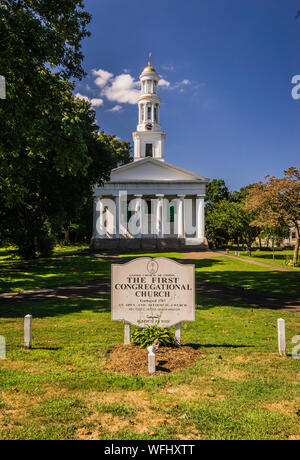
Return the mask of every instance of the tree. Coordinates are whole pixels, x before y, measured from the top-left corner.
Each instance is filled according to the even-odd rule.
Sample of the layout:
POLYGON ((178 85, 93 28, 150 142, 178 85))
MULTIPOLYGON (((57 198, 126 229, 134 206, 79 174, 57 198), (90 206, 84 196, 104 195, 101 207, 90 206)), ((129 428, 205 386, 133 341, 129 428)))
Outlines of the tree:
POLYGON ((275 252, 274 254, 275 246, 280 246, 281 243, 284 238, 288 238, 290 233, 289 227, 286 225, 282 225, 284 226, 276 227, 269 227, 267 226, 263 228, 260 234, 260 238, 265 238, 267 241, 267 247, 269 244, 270 239, 271 243, 273 252, 273 260, 275 257, 275 252))
POLYGON ((263 227, 267 226, 273 228, 287 226, 295 228, 296 234, 296 242, 294 250, 293 259, 295 264, 298 259, 300 243, 300 171, 295 167, 291 167, 284 172, 284 177, 280 178, 265 176, 266 181, 253 184, 248 194, 246 201, 246 208, 251 211, 255 212, 255 217, 252 222, 253 225, 257 225, 263 227))
POLYGON ((72 93, 74 85, 69 79, 79 79, 83 76, 81 42, 88 35, 87 26, 91 17, 83 9, 83 2, 79 0, 0 0, 0 68, 7 81, 7 99, 0 104, 0 210, 2 239, 7 237, 18 246, 24 257, 34 257, 37 253, 46 254, 50 252, 56 234, 69 222, 76 218, 79 210, 89 198, 93 185, 108 179, 111 169, 117 165, 120 154, 122 162, 128 153, 125 145, 116 152, 99 136, 98 127, 95 122, 95 113, 87 102, 75 99, 72 93))
POLYGON ((232 202, 228 200, 222 200, 214 206, 210 213, 207 216, 207 238, 217 244, 222 243, 226 243, 231 239, 235 239, 240 238, 241 240, 246 246, 248 250, 248 255, 251 255, 252 245, 258 235, 260 230, 256 227, 252 226, 251 223, 253 218, 252 213, 244 209, 244 205, 243 202, 232 202))
POLYGON ((208 183, 206 187, 206 195, 205 199, 206 205, 208 208, 219 202, 224 199, 227 199, 229 195, 229 192, 224 180, 220 179, 214 179, 208 183))
POLYGON ((132 151, 132 147, 131 143, 125 141, 121 141, 114 135, 105 134, 102 130, 98 136, 98 140, 107 146, 111 153, 112 167, 115 168, 122 165, 126 164, 132 161, 131 153, 132 151))
MULTIPOLYGON (((101 178, 97 176, 96 172, 103 169, 103 154, 96 148, 92 163, 88 171, 89 179, 87 182, 87 176, 84 176, 81 181, 70 180, 68 190, 68 201, 64 200, 62 204, 62 208, 65 212, 63 227, 65 237, 65 241, 69 241, 70 229, 73 229, 73 234, 77 234, 77 239, 84 238, 91 234, 92 230, 93 209, 92 186, 96 183, 101 183, 101 178)), ((107 163, 106 170, 109 172, 114 168, 132 161, 131 153, 132 149, 132 145, 128 142, 119 140, 113 135, 105 134, 103 131, 96 134, 96 144, 106 151, 105 158, 107 163)), ((66 190, 64 186, 61 197, 65 195, 66 190)), ((102 179, 109 180, 109 174, 102 179)))

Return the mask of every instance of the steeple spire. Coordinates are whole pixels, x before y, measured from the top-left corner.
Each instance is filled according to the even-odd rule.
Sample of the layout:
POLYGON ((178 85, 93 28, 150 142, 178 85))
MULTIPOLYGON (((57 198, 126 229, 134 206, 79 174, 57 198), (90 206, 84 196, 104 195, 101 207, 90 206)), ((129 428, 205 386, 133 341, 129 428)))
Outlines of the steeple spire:
POLYGON ((148 65, 140 75, 141 89, 140 97, 138 98, 139 116, 137 131, 133 133, 134 147, 134 160, 138 160, 147 157, 152 157, 164 161, 164 145, 165 133, 162 131, 160 123, 160 107, 161 99, 158 95, 158 83, 160 78, 151 63, 151 58, 152 54, 150 51, 148 65))

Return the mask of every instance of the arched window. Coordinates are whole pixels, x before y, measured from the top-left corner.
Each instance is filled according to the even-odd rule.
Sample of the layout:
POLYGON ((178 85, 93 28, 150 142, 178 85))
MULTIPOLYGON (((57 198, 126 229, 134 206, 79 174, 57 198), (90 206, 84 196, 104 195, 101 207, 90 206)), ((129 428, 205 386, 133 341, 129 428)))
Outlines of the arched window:
POLYGON ((148 120, 151 120, 151 105, 148 105, 147 112, 148 115, 147 116, 148 120))
POLYGON ((154 108, 154 121, 157 122, 157 104, 154 108))

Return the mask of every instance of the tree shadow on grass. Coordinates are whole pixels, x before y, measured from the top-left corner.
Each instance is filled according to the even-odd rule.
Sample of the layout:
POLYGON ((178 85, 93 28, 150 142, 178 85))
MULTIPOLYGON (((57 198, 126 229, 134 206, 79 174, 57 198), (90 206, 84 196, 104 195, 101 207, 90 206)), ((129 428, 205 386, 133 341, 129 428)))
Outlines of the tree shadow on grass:
POLYGON ((188 346, 196 350, 200 349, 201 348, 229 348, 233 349, 244 348, 254 348, 254 345, 248 345, 244 344, 239 345, 231 344, 204 344, 188 343, 184 345, 187 346, 188 346))
POLYGON ((1 262, 0 273, 0 293, 9 291, 37 289, 51 288, 61 285, 65 285, 76 284, 97 278, 110 277, 110 262, 76 255, 76 257, 51 259, 47 259, 43 261, 28 262, 18 261, 14 263, 10 261, 5 261, 1 262))
POLYGON ((275 308, 280 308, 291 305, 300 305, 300 272, 282 272, 274 270, 233 270, 217 270, 215 271, 203 270, 203 265, 199 271, 196 265, 196 282, 197 294, 203 295, 209 297, 217 297, 225 299, 231 297, 232 301, 239 301, 244 300, 246 304, 251 304, 257 302, 257 306, 268 307, 272 308, 272 302, 275 308))
POLYGON ((71 299, 55 300, 47 300, 40 302, 27 302, 16 304, 10 304, 0 307, 0 318, 22 318, 27 314, 31 314, 34 318, 57 317, 70 314, 79 313, 84 311, 98 313, 109 313, 111 308, 110 299, 106 298, 86 298, 82 299, 70 298, 71 299))
POLYGON ((32 349, 30 350, 37 350, 54 351, 58 351, 62 349, 62 347, 42 347, 34 346, 30 348, 32 349))

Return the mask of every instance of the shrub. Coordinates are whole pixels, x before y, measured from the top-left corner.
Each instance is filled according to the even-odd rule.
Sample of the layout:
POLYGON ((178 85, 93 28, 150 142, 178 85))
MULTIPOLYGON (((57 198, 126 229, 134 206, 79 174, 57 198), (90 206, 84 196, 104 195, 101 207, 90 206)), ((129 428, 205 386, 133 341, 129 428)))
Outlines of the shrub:
POLYGON ((175 334, 169 329, 163 328, 156 326, 152 326, 147 328, 138 328, 134 330, 131 336, 131 342, 142 347, 146 347, 153 344, 153 343, 157 338, 159 341, 161 346, 170 346, 175 345, 175 334))

